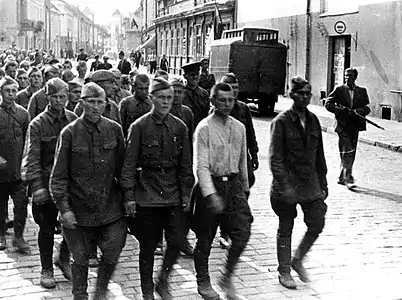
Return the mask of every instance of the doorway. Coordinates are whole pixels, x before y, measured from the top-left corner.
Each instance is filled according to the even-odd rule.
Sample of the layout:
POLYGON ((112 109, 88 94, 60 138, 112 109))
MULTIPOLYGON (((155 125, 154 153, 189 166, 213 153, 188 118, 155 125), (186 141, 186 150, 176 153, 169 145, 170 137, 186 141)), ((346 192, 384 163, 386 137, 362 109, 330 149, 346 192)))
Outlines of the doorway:
POLYGON ((329 42, 329 76, 328 81, 329 93, 333 90, 335 86, 344 84, 344 71, 351 66, 351 35, 344 35, 342 36, 334 36, 330 37, 329 42))

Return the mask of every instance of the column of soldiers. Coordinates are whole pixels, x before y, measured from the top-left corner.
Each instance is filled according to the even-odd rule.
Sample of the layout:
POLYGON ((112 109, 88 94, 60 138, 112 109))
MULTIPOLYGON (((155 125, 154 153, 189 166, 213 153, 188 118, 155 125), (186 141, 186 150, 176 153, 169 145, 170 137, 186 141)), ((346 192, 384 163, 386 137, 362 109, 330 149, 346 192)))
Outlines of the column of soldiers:
MULTIPOLYGON (((14 229, 13 246, 22 253, 29 253, 29 245, 23 238, 29 196, 32 197, 32 209, 35 222, 39 225, 38 243, 41 261, 41 285, 47 289, 55 286, 53 264, 60 268, 65 278, 71 280, 74 299, 88 299, 88 268, 99 247, 101 253, 94 299, 107 299, 107 287, 125 243, 128 230, 140 243, 139 264, 143 299, 154 299, 154 290, 164 299, 172 299, 168 282, 174 264, 185 247, 188 233, 191 227, 197 239, 193 254, 199 295, 206 299, 221 299, 211 284, 208 264, 212 243, 219 226, 228 252, 223 274, 218 284, 229 300, 237 296, 231 279, 236 265, 249 240, 253 218, 248 202, 251 188, 255 180, 254 171, 258 169, 258 148, 250 112, 247 105, 237 100, 239 85, 235 74, 228 74, 211 87, 210 94, 199 86, 201 62, 183 65, 185 84, 180 79, 166 80, 162 74, 151 81, 147 75, 136 75, 132 83, 132 95, 123 98, 116 74, 108 70, 94 71, 84 85, 74 79, 66 83, 61 78, 61 69, 54 65, 46 65, 43 70, 32 68, 27 71, 30 85, 18 92, 19 84, 9 74, 1 79, 0 130, 0 250, 7 248, 5 236, 8 197, 14 201, 14 229), (167 245, 156 283, 153 278, 154 255, 163 230, 167 245), (53 262, 54 235, 59 214, 63 229, 63 241, 53 262)), ((326 167, 319 121, 306 108, 311 97, 311 85, 302 78, 293 78, 291 89, 294 106, 272 122, 270 154, 271 167, 274 177, 271 193, 271 204, 279 219, 277 242, 279 281, 286 287, 295 289, 296 285, 290 274, 291 266, 304 282, 309 279, 301 262, 324 227, 327 195, 326 167), (297 203, 302 205, 308 230, 292 261, 290 256, 291 238, 297 203), (305 142, 298 144, 297 132, 305 142)), ((352 173, 349 163, 346 175, 352 173)))

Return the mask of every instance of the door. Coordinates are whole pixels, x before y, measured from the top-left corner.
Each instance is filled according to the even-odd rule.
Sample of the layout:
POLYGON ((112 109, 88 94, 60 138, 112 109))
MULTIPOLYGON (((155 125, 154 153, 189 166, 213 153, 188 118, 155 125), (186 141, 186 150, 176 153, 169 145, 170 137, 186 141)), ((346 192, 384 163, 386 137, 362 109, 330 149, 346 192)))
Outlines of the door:
POLYGON ((350 57, 351 51, 350 52, 351 46, 351 35, 346 35, 344 36, 340 36, 330 37, 330 66, 329 91, 333 90, 335 86, 344 84, 344 71, 350 67, 350 63, 351 61, 350 57))

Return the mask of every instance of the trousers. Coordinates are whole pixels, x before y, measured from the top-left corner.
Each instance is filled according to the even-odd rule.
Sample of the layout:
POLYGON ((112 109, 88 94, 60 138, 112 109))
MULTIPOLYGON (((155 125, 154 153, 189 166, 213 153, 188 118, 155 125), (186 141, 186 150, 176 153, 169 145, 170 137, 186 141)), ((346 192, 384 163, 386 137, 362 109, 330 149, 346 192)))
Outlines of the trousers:
POLYGON ((14 235, 17 237, 22 237, 26 222, 28 201, 28 198, 26 194, 26 185, 21 181, 13 181, 15 182, 0 183, 0 236, 4 236, 6 229, 5 227, 6 211, 9 199, 11 197, 13 201, 14 205, 14 235))
POLYGON ((355 160, 358 140, 359 131, 352 131, 346 132, 347 131, 338 132, 338 137, 339 139, 338 144, 341 161, 341 172, 339 178, 339 180, 349 181, 353 181, 352 172, 353 165, 355 160))

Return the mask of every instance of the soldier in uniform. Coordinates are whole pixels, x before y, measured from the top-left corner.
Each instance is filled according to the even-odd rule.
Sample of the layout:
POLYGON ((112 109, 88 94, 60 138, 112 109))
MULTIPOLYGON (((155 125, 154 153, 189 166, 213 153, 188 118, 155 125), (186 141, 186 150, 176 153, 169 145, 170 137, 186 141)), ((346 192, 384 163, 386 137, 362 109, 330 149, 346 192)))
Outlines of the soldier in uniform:
POLYGON ((17 95, 16 103, 21 105, 22 106, 26 109, 27 109, 29 101, 33 94, 39 90, 42 86, 42 82, 43 80, 41 71, 35 67, 33 67, 29 70, 28 75, 30 83, 28 87, 18 92, 17 95))
POLYGON ((123 99, 132 95, 133 94, 129 91, 123 89, 122 86, 122 73, 117 69, 112 69, 110 70, 115 76, 116 84, 115 88, 114 95, 112 98, 115 102, 118 105, 122 99, 123 99))
POLYGON ((121 118, 124 136, 127 138, 128 130, 131 124, 143 115, 151 111, 152 107, 152 103, 149 97, 148 93, 149 89, 150 81, 148 76, 144 74, 138 74, 134 79, 132 88, 134 93, 133 95, 125 98, 119 103, 119 107, 120 117, 121 118))
POLYGON ((279 227, 277 233, 277 250, 279 281, 284 287, 292 289, 296 288, 296 283, 291 274, 291 267, 297 272, 301 281, 308 282, 308 275, 302 264, 303 259, 324 228, 327 206, 324 201, 328 195, 328 190, 326 177, 327 169, 324 153, 321 128, 318 118, 306 108, 311 98, 311 85, 304 78, 294 77, 291 81, 291 89, 290 96, 294 102, 292 107, 278 115, 271 123, 271 141, 269 150, 270 166, 273 177, 270 194, 272 207, 275 213, 279 218, 279 227), (307 226, 307 231, 297 249, 292 260, 291 255, 291 238, 294 224, 294 220, 297 216, 297 203, 301 206, 304 216, 304 221, 307 226))
POLYGON ((190 195, 194 180, 191 164, 191 152, 186 125, 180 120, 169 113, 173 100, 173 88, 167 81, 161 78, 153 79, 150 91, 153 104, 152 110, 137 120, 130 126, 128 140, 127 153, 124 164, 122 181, 123 191, 128 214, 134 218, 136 226, 130 226, 130 231, 134 232, 140 244, 140 251, 139 258, 142 294, 144 299, 154 299, 153 291, 154 287, 153 278, 154 253, 161 232, 164 228, 167 247, 155 289, 162 299, 171 299, 167 281, 185 239, 185 216, 190 207, 190 195), (136 167, 142 167, 141 175, 136 174, 136 167))
POLYGON ((125 243, 127 230, 124 215, 124 209, 119 182, 125 153, 125 148, 123 135, 120 124, 101 116, 106 106, 106 96, 104 90, 94 83, 90 82, 82 88, 81 101, 84 108, 83 115, 63 129, 57 142, 55 160, 50 179, 50 190, 57 207, 60 211, 64 235, 73 258, 72 268, 73 282, 72 292, 75 300, 88 299, 88 262, 91 249, 91 244, 95 243, 102 251, 102 258, 99 264, 94 300, 106 299, 107 287, 125 243))
POLYGON ((24 69, 18 69, 17 72, 16 78, 19 85, 19 91, 20 91, 28 87, 29 85, 29 78, 26 70, 24 69))
POLYGON ((195 127, 203 118, 207 117, 210 109, 210 103, 209 96, 208 92, 201 88, 198 84, 200 73, 199 74, 200 66, 200 62, 190 63, 182 66, 184 73, 184 77, 187 81, 187 84, 185 88, 185 96, 183 100, 183 104, 189 107, 192 111, 194 115, 195 127))
POLYGON ((14 203, 14 235, 12 244, 20 253, 28 253, 30 248, 28 243, 23 239, 23 233, 26 221, 28 200, 26 193, 26 187, 21 178, 21 164, 25 139, 30 119, 27 110, 15 103, 16 96, 18 89, 18 83, 8 75, 0 80, 0 92, 1 96, 0 111, 0 210, 0 251, 6 248, 5 228, 6 214, 9 197, 11 197, 14 203))
MULTIPOLYGON (((229 73, 221 78, 221 82, 231 85, 233 90, 235 99, 235 103, 230 115, 239 121, 244 125, 246 129, 247 149, 247 168, 248 172, 249 188, 253 186, 255 182, 255 178, 254 171, 258 169, 259 165, 258 156, 258 152, 259 150, 252 119, 251 113, 249 107, 243 102, 238 100, 237 96, 239 92, 239 84, 236 76, 232 73, 229 73)), ((223 232, 221 232, 220 244, 222 248, 229 248, 228 235, 223 232)))
MULTIPOLYGON (((91 77, 91 81, 102 87, 106 94, 106 106, 103 112, 103 116, 116 122, 121 123, 120 117, 116 103, 112 99, 115 89, 116 83, 115 76, 112 72, 105 70, 98 70, 93 73, 91 77)), ((84 102, 80 102, 75 108, 74 112, 77 116, 81 116, 83 114, 84 102)))
POLYGON ((12 60, 8 60, 10 61, 7 61, 4 67, 4 72, 5 70, 6 75, 10 76, 12 79, 16 79, 18 65, 16 61, 12 60))
POLYGON ((205 58, 201 60, 201 66, 199 82, 199 86, 204 89, 209 93, 213 85, 215 85, 216 79, 215 81, 215 76, 208 71, 209 63, 209 59, 207 58, 205 58))
MULTIPOLYGON (((29 101, 28 106, 28 111, 30 115, 31 119, 32 119, 36 116, 43 111, 44 111, 48 104, 47 96, 45 95, 44 88, 42 88, 33 94, 29 101)), ((59 69, 54 66, 48 65, 44 68, 43 75, 44 79, 44 83, 45 83, 52 78, 59 77, 59 69)))
POLYGON ((106 55, 104 55, 103 58, 104 62, 99 64, 97 70, 108 70, 113 68, 113 66, 109 63, 108 62, 109 57, 106 55))
MULTIPOLYGON (((51 171, 53 164, 57 139, 62 129, 78 117, 72 112, 64 108, 68 98, 68 85, 58 78, 53 78, 48 81, 45 86, 45 93, 48 97, 49 103, 48 107, 33 120, 29 125, 26 141, 26 149, 22 165, 22 179, 29 184, 32 192, 32 211, 35 222, 39 225, 38 242, 42 268, 40 283, 44 288, 55 288, 56 284, 54 279, 53 262, 54 232, 57 222, 58 210, 51 198, 49 192, 49 180, 51 171)), ((71 280, 70 255, 66 241, 63 239, 60 245, 59 255, 54 264, 59 267, 66 279, 71 280)))
POLYGON ((236 299, 236 293, 231 280, 236 265, 249 240, 253 218, 248 204, 249 188, 247 172, 247 158, 246 131, 243 124, 230 116, 232 110, 235 103, 235 98, 231 86, 225 83, 219 83, 211 89, 211 101, 215 108, 214 112, 200 122, 194 133, 194 167, 199 182, 192 192, 196 197, 196 205, 192 225, 197 238, 197 242, 194 252, 194 259, 198 288, 198 292, 203 298, 212 300, 221 298, 211 286, 208 263, 212 243, 214 239, 218 225, 228 234, 232 242, 228 254, 223 276, 219 281, 219 285, 225 293, 228 299, 236 299))
POLYGON ((82 89, 83 85, 78 82, 73 81, 69 81, 71 82, 68 82, 68 100, 66 104, 66 108, 72 112, 74 111, 76 106, 78 105, 82 89))

